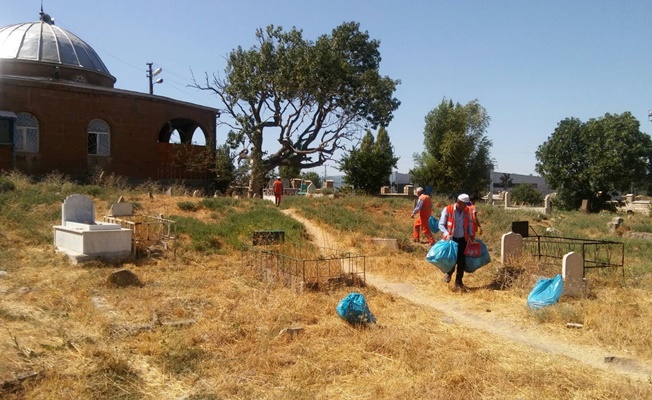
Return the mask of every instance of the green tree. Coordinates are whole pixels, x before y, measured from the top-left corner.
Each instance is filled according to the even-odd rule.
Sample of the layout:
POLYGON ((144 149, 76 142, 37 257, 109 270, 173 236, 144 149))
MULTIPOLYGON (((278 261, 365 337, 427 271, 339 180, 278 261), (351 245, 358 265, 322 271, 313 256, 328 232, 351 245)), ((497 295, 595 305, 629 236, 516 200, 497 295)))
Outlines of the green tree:
POLYGON ((515 203, 519 203, 528 205, 537 206, 542 204, 544 199, 541 193, 535 189, 529 184, 517 184, 511 192, 512 199, 515 203))
POLYGON ((235 173, 236 169, 233 162, 235 157, 230 151, 229 145, 225 144, 216 148, 215 159, 216 189, 221 191, 224 194, 235 178, 235 173))
POLYGON ((510 174, 504 173, 503 173, 500 178, 500 182, 502 187, 505 191, 513 186, 513 179, 512 179, 510 174))
POLYGON ((394 151, 385 127, 380 127, 375 141, 372 133, 368 130, 362 138, 359 148, 354 148, 349 152, 343 156, 339 164, 339 170, 345 173, 345 183, 352 185, 357 191, 358 189, 368 194, 377 194, 382 186, 389 185, 389 177, 398 160, 394 155, 394 151))
POLYGON ((652 141, 648 135, 639 131, 640 123, 628 112, 619 115, 606 113, 603 117, 592 119, 585 123, 576 118, 568 118, 559 122, 554 132, 538 149, 536 153, 537 162, 536 170, 546 181, 547 185, 557 191, 556 202, 561 209, 578 209, 583 199, 589 200, 590 210, 597 211, 607 208, 608 193, 613 190, 628 191, 633 187, 644 187, 650 183, 650 162, 652 158, 652 141))
POLYGON ((313 171, 309 171, 307 172, 301 173, 301 178, 305 180, 309 180, 314 184, 316 188, 320 188, 321 186, 321 180, 318 173, 313 171))
POLYGON ((290 180, 293 179, 300 177, 301 172, 301 168, 291 165, 286 165, 279 167, 279 174, 281 178, 290 180))
POLYGON ((302 31, 295 28, 285 33, 280 27, 269 26, 256 32, 257 44, 247 51, 239 47, 229 54, 224 78, 206 75, 204 84, 193 83, 194 88, 212 91, 218 96, 222 106, 219 110, 223 118, 220 122, 230 127, 229 140, 234 143, 246 143, 250 147, 251 173, 248 192, 249 196, 262 192, 265 174, 278 167, 291 166, 306 169, 322 165, 332 157, 335 151, 343 148, 345 142, 354 138, 360 126, 385 126, 393 119, 393 113, 401 103, 392 95, 400 82, 380 75, 379 70, 380 64, 379 41, 370 39, 367 32, 360 32, 358 23, 348 22, 336 27, 330 35, 322 35, 314 42, 303 39, 302 31), (275 138, 278 148, 274 151, 263 151, 263 137, 275 138))
POLYGON ((476 99, 464 105, 454 104, 452 100, 443 99, 439 106, 428 113, 425 118, 424 139, 424 145, 425 149, 422 153, 414 155, 415 167, 410 172, 415 183, 423 186, 432 185, 433 193, 448 194, 465 192, 472 196, 478 195, 486 189, 490 182, 490 174, 493 167, 493 161, 490 156, 490 149, 493 143, 484 135, 491 119, 486 111, 476 99))

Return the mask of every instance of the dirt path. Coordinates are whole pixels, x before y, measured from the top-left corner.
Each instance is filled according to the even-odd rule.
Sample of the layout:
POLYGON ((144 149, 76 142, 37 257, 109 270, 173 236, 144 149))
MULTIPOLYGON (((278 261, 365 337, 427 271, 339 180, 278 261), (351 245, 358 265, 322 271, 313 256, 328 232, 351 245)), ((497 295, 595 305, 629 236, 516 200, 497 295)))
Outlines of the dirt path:
MULTIPOLYGON (((408 300, 416 304, 432 308, 437 310, 445 315, 442 321, 463 325, 489 333, 500 339, 523 344, 547 353, 567 357, 592 367, 604 370, 634 379, 649 382, 652 376, 652 365, 600 347, 572 344, 541 331, 534 326, 525 326, 517 324, 495 313, 488 312, 482 313, 469 309, 451 296, 444 298, 427 295, 416 285, 400 282, 393 282, 366 272, 366 283, 373 286, 382 291, 408 300)), ((307 219, 302 217, 292 210, 282 210, 285 214, 294 218, 303 224, 317 246, 321 247, 345 249, 338 245, 338 239, 307 219)))

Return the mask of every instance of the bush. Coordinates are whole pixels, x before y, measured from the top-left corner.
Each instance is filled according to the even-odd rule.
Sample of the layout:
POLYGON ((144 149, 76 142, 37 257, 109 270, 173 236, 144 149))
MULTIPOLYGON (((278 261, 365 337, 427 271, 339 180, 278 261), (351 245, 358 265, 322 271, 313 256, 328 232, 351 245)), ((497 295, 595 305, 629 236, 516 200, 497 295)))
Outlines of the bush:
POLYGON ((535 206, 539 206, 543 204, 543 197, 541 193, 528 184, 519 184, 511 191, 512 197, 512 202, 535 206))
POLYGON ((177 205, 181 210, 186 211, 197 211, 200 207, 199 205, 193 202, 187 201, 182 201, 177 203, 177 205))

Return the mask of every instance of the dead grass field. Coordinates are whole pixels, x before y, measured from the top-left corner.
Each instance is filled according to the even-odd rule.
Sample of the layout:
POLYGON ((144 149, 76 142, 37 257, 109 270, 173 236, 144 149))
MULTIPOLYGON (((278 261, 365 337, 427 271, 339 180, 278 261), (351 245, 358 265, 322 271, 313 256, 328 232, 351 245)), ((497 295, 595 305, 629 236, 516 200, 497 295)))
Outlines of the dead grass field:
MULTIPOLYGON (((635 368, 650 364, 652 349, 648 328, 651 318, 650 274, 621 278, 618 274, 599 272, 592 277, 592 298, 575 300, 568 299, 533 314, 524 304, 532 279, 524 276, 508 290, 490 289, 499 267, 496 261, 466 278, 469 293, 453 293, 441 280, 442 274, 424 260, 424 251, 390 251, 369 246, 361 232, 341 234, 326 226, 317 224, 334 244, 367 254, 367 273, 386 281, 410 285, 414 301, 376 287, 335 287, 328 291, 306 291, 302 294, 261 279, 258 271, 243 264, 239 250, 223 255, 203 255, 183 248, 183 236, 176 257, 140 259, 120 265, 95 262, 74 266, 48 246, 34 246, 7 225, 0 232, 0 271, 0 397, 6 399, 480 399, 652 399, 652 381, 606 368, 598 368, 570 356, 546 351, 545 344, 550 341, 602 349, 605 356, 616 354, 635 368), (335 314, 336 304, 352 290, 363 293, 379 323, 366 329, 348 325, 335 314), (540 344, 514 340, 497 326, 494 332, 464 322, 485 319, 487 314, 509 326, 540 332, 540 344), (107 275, 121 266, 131 269, 145 285, 118 289, 107 284, 107 275), (583 323, 584 329, 566 329, 566 322, 583 323), (302 327, 297 335, 284 334, 284 329, 302 327)), ((184 215, 207 220, 216 217, 206 210, 181 211, 176 203, 197 200, 187 197, 135 198, 145 214, 184 215)), ((499 259, 499 229, 493 230, 490 218, 483 222, 494 261, 499 259)), ((391 216, 409 235, 412 227, 408 208, 391 216)), ((524 261, 532 272, 539 267, 524 261)))

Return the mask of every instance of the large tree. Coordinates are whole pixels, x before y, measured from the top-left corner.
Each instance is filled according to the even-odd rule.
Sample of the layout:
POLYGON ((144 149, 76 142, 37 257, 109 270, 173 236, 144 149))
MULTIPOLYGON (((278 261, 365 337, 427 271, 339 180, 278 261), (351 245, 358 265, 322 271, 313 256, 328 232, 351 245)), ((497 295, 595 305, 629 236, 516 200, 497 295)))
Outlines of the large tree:
POLYGON ((352 185, 355 189, 359 189, 369 194, 377 194, 382 186, 389 184, 389 177, 392 171, 396 166, 399 157, 394 157, 394 151, 385 128, 381 126, 375 140, 372 133, 368 130, 362 139, 359 147, 353 149, 343 156, 339 164, 341 171, 345 173, 345 183, 352 185))
POLYGON ((492 143, 485 135, 490 119, 486 111, 476 99, 464 105, 458 103, 454 104, 452 100, 443 99, 439 106, 429 112, 425 118, 424 139, 425 150, 421 153, 414 156, 415 166, 410 172, 415 183, 424 186, 431 185, 434 193, 447 194, 453 194, 465 192, 473 196, 478 195, 486 190, 491 181, 490 174, 493 167, 493 161, 490 156, 490 150, 492 143))
POLYGON ((648 135, 641 132, 639 122, 628 112, 621 114, 606 114, 602 118, 592 119, 585 123, 576 118, 568 118, 559 122, 554 132, 538 149, 536 153, 537 162, 536 170, 546 181, 547 185, 557 191, 556 200, 561 209, 578 209, 583 199, 588 199, 591 211, 598 211, 606 207, 609 192, 613 190, 628 191, 635 187, 646 187, 650 177, 650 161, 652 157, 652 141, 648 135))
POLYGON ((387 126, 400 102, 392 96, 399 82, 379 74, 380 61, 379 42, 370 38, 367 32, 360 32, 358 23, 350 22, 336 27, 330 35, 322 35, 314 42, 303 39, 302 31, 295 28, 287 32, 278 27, 271 26, 256 31, 257 44, 248 50, 238 47, 229 54, 224 78, 206 75, 204 84, 193 84, 196 88, 213 91, 221 101, 221 122, 230 127, 229 142, 233 144, 244 144, 250 148, 251 176, 249 183, 249 197, 262 191, 265 173, 286 165, 306 169, 322 165, 331 158, 338 149, 343 149, 344 143, 367 127, 387 126), (275 138, 277 150, 267 151, 272 145, 263 146, 263 137, 275 138))

